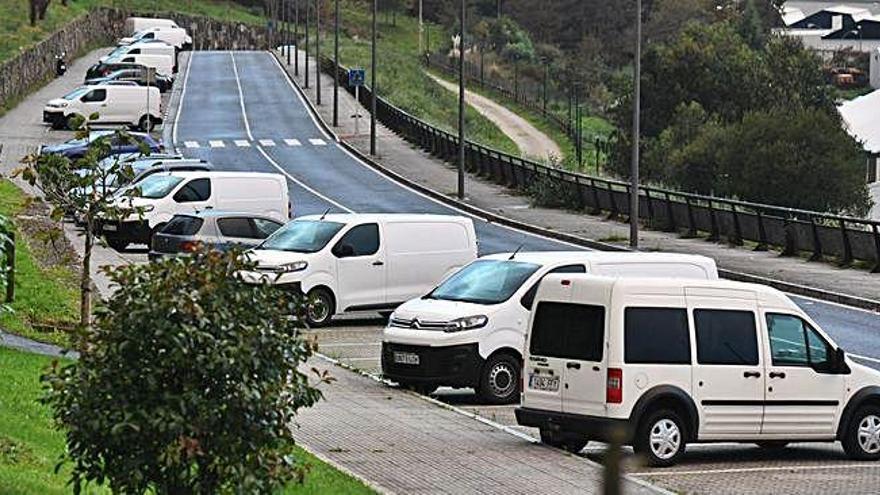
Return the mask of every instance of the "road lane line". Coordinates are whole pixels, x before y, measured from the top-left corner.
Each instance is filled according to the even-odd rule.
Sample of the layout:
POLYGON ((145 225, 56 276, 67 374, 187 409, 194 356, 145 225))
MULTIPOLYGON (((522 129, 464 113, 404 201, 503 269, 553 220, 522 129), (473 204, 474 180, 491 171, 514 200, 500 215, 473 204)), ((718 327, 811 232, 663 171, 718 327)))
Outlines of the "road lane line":
POLYGON ((652 477, 686 476, 710 474, 729 474, 758 472, 807 471, 839 469, 868 468, 878 469, 877 463, 870 463, 851 464, 833 465, 785 466, 774 466, 747 468, 738 468, 680 471, 665 471, 627 473, 631 476, 652 477))
POLYGON ((187 68, 184 77, 180 99, 177 106, 176 113, 173 124, 172 137, 172 146, 176 147, 177 140, 178 122, 181 114, 182 114, 185 95, 188 81, 193 59, 194 59, 196 52, 191 50, 188 59, 187 68))
POLYGON ((184 144, 186 148, 198 148, 200 147, 198 142, 196 141, 185 141, 184 144))
POLYGON ((880 363, 880 359, 851 353, 847 353, 849 356, 858 359, 876 363, 880 363))
POLYGON ((245 107, 242 88, 238 71, 234 56, 234 52, 230 51, 230 55, 232 60, 233 69, 238 91, 239 97, 240 106, 245 127, 248 138, 253 141, 254 139, 248 121, 247 113, 245 107))
POLYGON ((247 140, 234 140, 235 145, 239 147, 250 147, 251 145, 249 141, 247 140))
POLYGON ((294 139, 290 138, 288 139, 284 139, 285 144, 289 146, 301 146, 301 142, 297 139, 294 139))
POLYGON ((209 140, 209 146, 212 148, 225 148, 225 143, 221 140, 209 140))
POLYGON ((314 146, 326 146, 327 143, 324 140, 315 138, 310 138, 312 139, 309 139, 310 144, 314 146))
POLYGON ((328 197, 304 183, 289 173, 267 154, 263 148, 259 145, 255 147, 263 156, 266 160, 289 179, 314 195, 320 198, 334 206, 348 213, 355 213, 355 211, 328 197))
POLYGON ((273 147, 275 146, 275 142, 271 139, 260 139, 259 141, 260 145, 264 146, 265 147, 273 147))

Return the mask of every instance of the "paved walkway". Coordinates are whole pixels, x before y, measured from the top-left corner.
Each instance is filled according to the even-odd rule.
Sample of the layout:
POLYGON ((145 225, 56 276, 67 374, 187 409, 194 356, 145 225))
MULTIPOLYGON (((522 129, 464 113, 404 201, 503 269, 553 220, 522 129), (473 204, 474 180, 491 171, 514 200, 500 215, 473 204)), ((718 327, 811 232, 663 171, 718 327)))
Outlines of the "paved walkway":
MULTIPOLYGON (((556 142, 521 116, 489 98, 469 90, 465 90, 465 101, 478 112, 498 126, 518 147, 522 156, 544 160, 552 157, 561 158, 563 154, 556 142)), ((443 87, 458 94, 458 87, 457 83, 447 81, 430 72, 426 74, 443 87)))
MULTIPOLYGON (((828 263, 810 262, 800 258, 780 257, 775 251, 759 252, 698 239, 685 239, 669 233, 643 230, 639 233, 642 250, 700 254, 714 258, 719 267, 729 270, 874 300, 880 300, 880 274, 872 274, 863 270, 840 268, 828 263)), ((629 225, 600 216, 592 216, 585 213, 533 206, 528 196, 469 174, 467 181, 466 202, 487 211, 529 224, 589 239, 624 245, 628 238, 629 225)), ((452 165, 441 161, 414 147, 380 124, 377 130, 377 160, 385 167, 396 173, 442 194, 452 195, 456 192, 457 172, 452 165)), ((341 117, 337 134, 364 153, 369 151, 369 118, 362 123, 360 136, 355 136, 353 119, 341 117)), ((322 74, 323 105, 318 108, 322 116, 329 123, 332 113, 332 79, 322 74)), ((352 116, 359 107, 351 95, 340 88, 340 116, 352 116)), ((313 88, 307 92, 314 101, 314 81, 313 88)), ((365 109, 360 108, 360 112, 369 116, 365 109)))

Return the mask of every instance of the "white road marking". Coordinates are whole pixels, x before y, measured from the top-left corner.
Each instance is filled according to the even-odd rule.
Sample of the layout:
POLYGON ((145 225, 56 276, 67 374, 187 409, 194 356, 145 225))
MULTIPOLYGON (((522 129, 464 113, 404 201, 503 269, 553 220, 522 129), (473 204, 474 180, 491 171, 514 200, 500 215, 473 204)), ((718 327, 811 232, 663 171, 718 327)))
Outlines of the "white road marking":
POLYGON ((322 139, 316 138, 312 138, 310 139, 309 140, 310 144, 314 145, 315 146, 326 146, 327 142, 322 139))
POLYGON ((250 147, 251 145, 249 141, 247 140, 234 140, 235 145, 239 147, 250 147))
POLYGON ((704 470, 676 471, 636 472, 628 474, 631 476, 652 477, 685 476, 693 475, 716 474, 749 473, 754 472, 782 472, 805 471, 840 469, 867 468, 877 469, 877 465, 873 463, 863 463, 859 464, 823 465, 796 466, 776 466, 745 468, 712 469, 704 470))
POLYGON ((257 146, 256 148, 264 157, 267 161, 293 182, 325 201, 348 213, 354 213, 354 210, 353 210, 330 198, 304 183, 289 173, 269 156, 261 146, 257 146))
POLYGON ((284 139, 285 144, 289 146, 301 146, 301 142, 297 139, 294 139, 290 138, 288 139, 284 139))
POLYGON ((243 94, 238 71, 237 70, 237 66, 235 62, 234 53, 230 51, 230 55, 232 60, 233 69, 239 95, 240 106, 245 127, 247 135, 250 140, 254 140, 248 121, 247 115, 244 102, 243 94))
POLYGON ((876 363, 880 363, 880 359, 851 353, 847 353, 850 357, 876 363))
POLYGON ((260 139, 259 142, 262 146, 270 147, 274 147, 275 146, 275 142, 271 139, 260 139))
POLYGON ((194 141, 185 141, 184 145, 185 145, 186 148, 198 148, 200 147, 198 142, 194 141))
POLYGON ((221 140, 209 140, 209 146, 212 148, 225 148, 225 143, 221 140))
POLYGON ((190 51, 190 55, 188 59, 186 72, 184 76, 180 99, 177 106, 175 118, 173 123, 172 138, 172 145, 176 147, 177 139, 178 121, 182 112, 186 90, 193 58, 195 57, 195 51, 190 51))

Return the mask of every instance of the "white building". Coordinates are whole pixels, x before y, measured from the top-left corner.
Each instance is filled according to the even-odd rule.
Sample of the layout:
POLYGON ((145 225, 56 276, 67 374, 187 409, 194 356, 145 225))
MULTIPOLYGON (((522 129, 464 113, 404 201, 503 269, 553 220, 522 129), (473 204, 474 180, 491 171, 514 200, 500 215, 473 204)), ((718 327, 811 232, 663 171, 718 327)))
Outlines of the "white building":
POLYGON ((867 154, 866 176, 874 203, 870 217, 874 219, 880 219, 880 89, 844 103, 838 108, 849 133, 862 143, 867 154))

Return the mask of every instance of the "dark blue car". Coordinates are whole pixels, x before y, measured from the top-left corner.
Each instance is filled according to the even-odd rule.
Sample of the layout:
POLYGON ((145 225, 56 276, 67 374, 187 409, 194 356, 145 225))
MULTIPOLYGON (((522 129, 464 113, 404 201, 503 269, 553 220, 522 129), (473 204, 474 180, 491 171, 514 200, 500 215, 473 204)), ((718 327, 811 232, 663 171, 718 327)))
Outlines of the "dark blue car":
POLYGON ((134 140, 123 142, 118 135, 117 137, 114 130, 99 130, 97 131, 91 131, 88 138, 80 139, 73 139, 63 143, 55 145, 41 147, 40 154, 57 154, 75 160, 83 157, 91 143, 101 137, 110 136, 111 146, 109 155, 114 155, 124 153, 130 153, 139 151, 139 143, 145 143, 151 152, 159 152, 165 149, 157 140, 147 133, 132 132, 127 134, 134 140))

